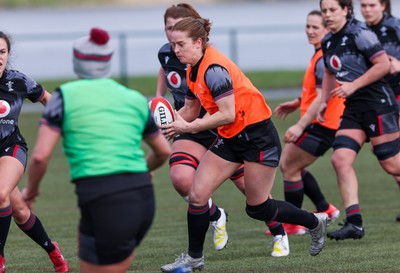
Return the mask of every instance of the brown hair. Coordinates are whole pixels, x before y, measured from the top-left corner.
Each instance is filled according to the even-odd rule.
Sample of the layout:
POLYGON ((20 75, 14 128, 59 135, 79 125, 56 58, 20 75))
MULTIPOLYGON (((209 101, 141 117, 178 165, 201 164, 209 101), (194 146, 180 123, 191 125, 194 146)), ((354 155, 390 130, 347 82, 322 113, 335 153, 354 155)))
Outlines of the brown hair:
POLYGON ((391 0, 380 0, 380 3, 385 6, 385 8, 384 12, 385 12, 389 15, 391 16, 392 15, 391 12, 391 0))
POLYGON ((313 10, 309 12, 307 16, 307 17, 310 16, 317 16, 321 17, 322 21, 322 25, 325 27, 327 26, 325 20, 323 19, 322 12, 318 10, 313 10))
POLYGON ((186 3, 180 3, 176 5, 172 5, 171 7, 167 8, 164 14, 164 25, 166 25, 167 18, 174 18, 174 19, 190 17, 195 18, 201 18, 201 17, 197 11, 190 5, 186 3))
MULTIPOLYGON (((354 13, 353 3, 352 0, 336 0, 343 10, 346 6, 348 10, 347 16, 347 20, 348 19, 352 17, 353 17, 354 13)), ((320 6, 321 8, 322 1, 324 0, 320 0, 320 6)))
POLYGON ((207 46, 207 44, 209 40, 209 34, 211 30, 211 23, 209 19, 197 18, 198 19, 190 18, 185 18, 180 21, 174 25, 173 30, 174 31, 180 31, 188 33, 188 37, 195 41, 200 38, 202 39, 202 45, 204 51, 207 46))
POLYGON ((6 34, 4 32, 0 31, 0 39, 4 39, 7 45, 8 52, 12 51, 11 50, 11 44, 10 37, 6 34))

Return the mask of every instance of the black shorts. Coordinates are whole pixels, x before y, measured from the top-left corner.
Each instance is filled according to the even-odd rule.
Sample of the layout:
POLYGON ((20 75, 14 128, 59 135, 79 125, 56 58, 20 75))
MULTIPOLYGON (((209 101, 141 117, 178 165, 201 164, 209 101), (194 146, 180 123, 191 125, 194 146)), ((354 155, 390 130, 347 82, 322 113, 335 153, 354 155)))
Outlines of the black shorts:
POLYGON ((396 100, 399 112, 400 110, 400 94, 397 94, 396 96, 396 100))
POLYGON ((398 121, 399 119, 399 113, 396 105, 395 107, 385 108, 379 108, 371 110, 364 112, 357 111, 353 111, 353 109, 346 107, 342 116, 340 124, 339 129, 358 129, 364 131, 368 138, 375 137, 390 133, 397 132, 399 129, 398 121))
POLYGON ((9 135, 7 137, 0 141, 0 157, 6 156, 10 156, 15 158, 19 160, 24 167, 25 170, 27 163, 27 154, 28 150, 27 145, 23 137, 20 133, 18 128, 17 126, 16 130, 9 135))
POLYGON ((151 226, 155 213, 155 199, 152 186, 146 186, 117 192, 103 196, 80 205, 81 217, 79 227, 79 258, 92 264, 103 265, 107 265, 117 263, 122 261, 129 257, 142 240, 151 226))
POLYGON ((244 161, 253 162, 258 162, 264 165, 274 167, 278 167, 281 153, 281 147, 279 137, 275 127, 272 121, 269 119, 248 126, 235 137, 227 139, 220 136, 210 148, 211 151, 220 157, 228 161, 239 163, 243 163, 244 161))
POLYGON ((331 147, 333 142, 335 138, 336 130, 330 129, 316 123, 313 123, 306 127, 303 133, 300 137, 295 143, 295 145, 312 155, 318 157, 324 155, 327 150, 331 147))
POLYGON ((203 146, 208 150, 217 138, 217 132, 210 130, 206 130, 208 131, 204 131, 197 133, 193 134, 189 133, 181 134, 175 136, 174 141, 185 139, 183 140, 190 140, 199 144, 203 146))
POLYGON ((14 144, 0 151, 0 157, 6 156, 10 156, 15 158, 19 160, 25 169, 27 164, 27 150, 26 146, 22 146, 18 144, 14 144))

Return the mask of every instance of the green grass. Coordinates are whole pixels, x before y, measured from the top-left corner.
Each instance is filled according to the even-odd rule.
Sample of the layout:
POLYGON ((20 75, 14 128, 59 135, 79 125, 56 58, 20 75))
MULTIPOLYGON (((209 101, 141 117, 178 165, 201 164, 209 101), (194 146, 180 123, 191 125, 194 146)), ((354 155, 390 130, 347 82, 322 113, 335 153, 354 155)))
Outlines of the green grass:
MULTIPOLYGON (((245 73, 255 86, 261 90, 281 89, 288 88, 300 88, 302 84, 304 73, 304 71, 300 70, 280 70, 276 71, 249 71, 245 73)), ((153 96, 155 95, 157 80, 157 76, 142 76, 140 77, 132 77, 128 79, 128 86, 131 88, 139 91, 147 96, 153 96)), ((44 85, 47 90, 51 92, 52 91, 61 84, 68 80, 39 80, 40 83, 44 85)), ((123 81, 119 79, 115 80, 123 81)))
MULTIPOLYGON (((204 272, 217 273, 238 272, 277 272, 281 273, 340 272, 400 272, 399 246, 400 224, 395 222, 395 217, 400 210, 399 191, 393 178, 383 172, 367 145, 361 150, 355 166, 360 182, 360 202, 365 224, 366 235, 362 240, 328 241, 323 251, 316 257, 311 257, 308 250, 310 240, 309 236, 289 236, 291 252, 289 257, 271 258, 269 242, 271 238, 264 235, 265 228, 264 224, 248 217, 244 211, 245 201, 243 197, 230 181, 226 181, 214 195, 215 202, 228 211, 230 216, 228 226, 230 241, 227 248, 219 252, 213 251, 210 229, 206 239, 205 248, 206 266, 204 272)), ((168 165, 164 165, 160 170, 156 171, 154 180, 157 202, 157 212, 151 229, 137 251, 137 255, 129 271, 139 273, 159 272, 160 265, 172 262, 176 255, 187 251, 186 205, 174 190, 168 178, 168 165)), ((35 212, 40 218, 52 239, 59 242, 66 258, 70 261, 72 272, 78 272, 77 247, 77 225, 79 217, 73 185, 69 183, 68 167, 60 147, 56 147, 47 174, 42 183, 42 193, 35 206, 35 212)), ((7 262, 7 273, 52 272, 52 267, 44 251, 12 224, 5 251, 7 262)), ((327 198, 340 208, 343 215, 343 207, 337 188, 335 176, 329 161, 331 152, 326 155, 309 168, 318 180, 327 198)), ((32 150, 35 141, 39 114, 22 114, 20 118, 21 129, 32 150)), ((282 176, 278 170, 273 194, 276 199, 283 199, 282 176)), ((285 129, 297 119, 297 114, 293 114, 285 121, 274 121, 282 137, 285 129)), ((314 209, 307 197, 303 207, 309 211, 314 209)), ((275 108, 279 101, 269 101, 271 108, 275 108)), ((328 228, 331 230, 339 228, 335 222, 328 228)), ((25 177, 20 186, 25 183, 25 177)))

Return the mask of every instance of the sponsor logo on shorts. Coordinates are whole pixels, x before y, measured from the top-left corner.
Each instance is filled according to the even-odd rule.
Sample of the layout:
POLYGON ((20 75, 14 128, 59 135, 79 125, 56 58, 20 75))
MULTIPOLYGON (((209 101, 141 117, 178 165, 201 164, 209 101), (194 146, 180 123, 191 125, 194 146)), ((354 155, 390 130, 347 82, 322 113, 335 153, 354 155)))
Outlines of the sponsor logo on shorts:
POLYGON ((218 139, 216 143, 214 145, 215 148, 219 148, 219 146, 224 144, 224 143, 223 139, 218 139))
POLYGON ((375 132, 375 129, 376 125, 374 124, 370 124, 369 126, 372 131, 375 132))

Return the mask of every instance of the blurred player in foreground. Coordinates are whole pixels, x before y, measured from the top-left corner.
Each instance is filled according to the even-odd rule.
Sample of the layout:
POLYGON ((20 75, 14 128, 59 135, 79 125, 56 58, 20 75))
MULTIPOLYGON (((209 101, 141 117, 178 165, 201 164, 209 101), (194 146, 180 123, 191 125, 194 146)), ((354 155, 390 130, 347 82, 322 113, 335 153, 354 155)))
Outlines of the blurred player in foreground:
POLYGON ((16 70, 8 70, 7 67, 11 49, 11 45, 10 38, 4 32, 0 32, 0 122, 1 126, 0 135, 0 178, 1 182, 0 195, 0 273, 5 272, 5 266, 4 249, 12 217, 20 229, 24 232, 47 252, 52 262, 56 272, 69 272, 69 264, 64 258, 59 247, 58 243, 51 241, 43 227, 38 217, 32 212, 24 201, 17 185, 24 173, 27 161, 27 145, 19 130, 18 123, 19 116, 24 100, 27 98, 33 102, 40 102, 45 106, 51 96, 41 85, 26 75, 16 70))
POLYGON ((75 41, 73 49, 74 71, 80 79, 62 85, 54 92, 42 118, 37 141, 30 161, 29 174, 25 192, 27 202, 33 201, 39 192, 39 185, 47 168, 50 156, 58 140, 62 137, 64 150, 71 169, 71 177, 76 189, 81 216, 79 227, 79 257, 80 271, 86 273, 125 273, 134 257, 134 252, 149 229, 154 216, 155 204, 153 188, 149 172, 161 166, 167 159, 171 151, 169 143, 159 130, 150 113, 147 99, 137 91, 129 89, 108 78, 113 50, 109 44, 109 34, 102 29, 92 28, 89 35, 75 41), (149 145, 150 151, 146 157, 141 147, 142 139, 149 145))

